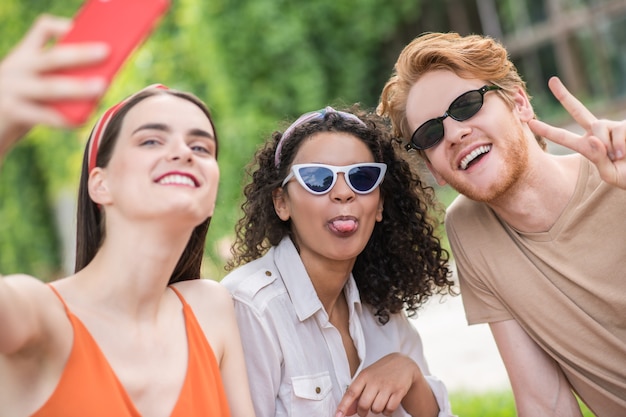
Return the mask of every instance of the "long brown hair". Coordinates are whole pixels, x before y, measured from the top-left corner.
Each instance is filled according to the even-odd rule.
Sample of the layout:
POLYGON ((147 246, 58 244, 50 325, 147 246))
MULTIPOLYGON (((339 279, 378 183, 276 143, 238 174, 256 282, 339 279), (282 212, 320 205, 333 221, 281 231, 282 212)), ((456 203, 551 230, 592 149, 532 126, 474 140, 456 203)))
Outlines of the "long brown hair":
MULTIPOLYGON (((90 143, 88 143, 84 152, 78 197, 76 247, 76 253, 75 272, 81 271, 94 257, 105 239, 105 218, 101 209, 91 200, 88 190, 89 166, 89 153, 90 143)), ((139 92, 125 100, 107 124, 96 149, 96 167, 107 167, 118 139, 122 123, 130 109, 145 99, 153 96, 166 94, 188 100, 202 110, 209 120, 215 133, 215 139, 217 143, 217 133, 209 110, 205 104, 193 94, 176 90, 157 88, 149 88, 139 92)), ((169 284, 182 281, 200 278, 201 265, 204 254, 205 240, 211 218, 210 217, 195 228, 169 280, 169 284)))

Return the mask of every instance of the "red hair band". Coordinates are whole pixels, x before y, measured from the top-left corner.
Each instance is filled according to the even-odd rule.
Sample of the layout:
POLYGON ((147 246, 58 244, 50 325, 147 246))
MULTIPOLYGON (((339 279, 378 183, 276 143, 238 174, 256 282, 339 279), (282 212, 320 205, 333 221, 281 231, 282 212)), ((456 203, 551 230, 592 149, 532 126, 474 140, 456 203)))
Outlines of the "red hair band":
POLYGON ((161 84, 153 84, 133 94, 110 108, 99 118, 91 132, 88 142, 89 151, 88 154, 88 172, 91 172, 96 166, 97 154, 102 136, 108 124, 112 118, 124 104, 125 104, 133 97, 140 93, 153 88, 166 90, 170 89, 166 86, 161 84))

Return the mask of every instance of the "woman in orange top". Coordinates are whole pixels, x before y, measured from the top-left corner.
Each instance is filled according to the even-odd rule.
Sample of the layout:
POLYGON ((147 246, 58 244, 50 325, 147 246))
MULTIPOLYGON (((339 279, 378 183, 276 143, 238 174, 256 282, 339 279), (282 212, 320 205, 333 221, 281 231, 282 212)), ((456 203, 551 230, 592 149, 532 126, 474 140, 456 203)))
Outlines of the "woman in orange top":
MULTIPOLYGON (((42 416, 82 417, 87 416, 225 416, 244 417, 253 416, 242 350, 230 296, 216 281, 198 279, 206 234, 216 200, 219 172, 217 161, 217 137, 207 107, 193 95, 155 86, 142 90, 106 112, 93 129, 85 154, 79 193, 76 274, 49 284, 21 274, 0 279, 0 413, 3 417, 42 416)), ((0 63, 0 157, 36 123, 67 128, 67 123, 45 103, 52 99, 97 98, 104 92, 103 81, 44 76, 46 72, 100 61, 107 52, 89 45, 43 49, 49 40, 67 31, 69 22, 50 17, 39 19, 20 44, 0 63)))

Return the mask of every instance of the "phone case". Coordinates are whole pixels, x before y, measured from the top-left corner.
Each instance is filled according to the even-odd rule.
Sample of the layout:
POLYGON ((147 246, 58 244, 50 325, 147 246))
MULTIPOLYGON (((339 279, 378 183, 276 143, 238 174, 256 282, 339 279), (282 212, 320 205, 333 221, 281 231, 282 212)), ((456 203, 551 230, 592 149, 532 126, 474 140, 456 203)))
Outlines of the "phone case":
MULTIPOLYGON (((105 61, 100 64, 72 70, 55 72, 57 74, 70 75, 82 77, 100 76, 110 83, 115 75, 132 52, 147 38, 159 19, 169 9, 169 0, 87 0, 75 16, 72 29, 58 43, 103 42, 108 43, 110 50, 109 55, 105 61)), ((78 125, 84 123, 98 104, 98 100, 72 100, 53 103, 53 107, 63 114, 72 123, 78 125)))

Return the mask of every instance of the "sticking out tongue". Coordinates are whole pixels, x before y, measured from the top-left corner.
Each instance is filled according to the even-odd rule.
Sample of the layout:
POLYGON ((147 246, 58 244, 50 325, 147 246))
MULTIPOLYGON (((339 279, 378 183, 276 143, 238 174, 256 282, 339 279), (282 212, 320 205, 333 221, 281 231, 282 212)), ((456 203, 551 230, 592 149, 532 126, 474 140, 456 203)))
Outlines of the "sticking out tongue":
POLYGON ((332 226, 338 231, 344 233, 350 232, 355 230, 356 228, 356 221, 352 220, 337 220, 339 219, 332 221, 332 226))

